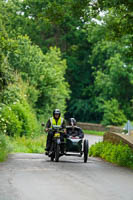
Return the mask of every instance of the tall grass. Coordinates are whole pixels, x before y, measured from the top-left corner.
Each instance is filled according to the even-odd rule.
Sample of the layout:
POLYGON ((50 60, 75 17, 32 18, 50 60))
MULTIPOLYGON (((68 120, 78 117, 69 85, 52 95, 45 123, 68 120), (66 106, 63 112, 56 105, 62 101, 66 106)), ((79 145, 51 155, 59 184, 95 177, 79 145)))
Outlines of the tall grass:
POLYGON ((20 152, 27 153, 43 153, 46 145, 46 135, 43 135, 39 136, 32 138, 24 136, 22 137, 18 137, 10 138, 10 142, 11 142, 13 148, 12 153, 20 152))

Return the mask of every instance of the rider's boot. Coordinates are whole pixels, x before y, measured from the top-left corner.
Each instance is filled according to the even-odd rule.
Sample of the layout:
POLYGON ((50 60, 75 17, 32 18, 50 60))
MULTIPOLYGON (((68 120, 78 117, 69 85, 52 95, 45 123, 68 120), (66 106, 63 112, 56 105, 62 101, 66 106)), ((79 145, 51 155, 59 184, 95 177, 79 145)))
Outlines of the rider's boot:
POLYGON ((45 148, 45 155, 49 155, 50 146, 49 148, 49 146, 45 148))
POLYGON ((47 142, 45 150, 45 152, 46 150, 45 155, 49 155, 49 151, 51 146, 51 142, 48 138, 47 141, 47 142))

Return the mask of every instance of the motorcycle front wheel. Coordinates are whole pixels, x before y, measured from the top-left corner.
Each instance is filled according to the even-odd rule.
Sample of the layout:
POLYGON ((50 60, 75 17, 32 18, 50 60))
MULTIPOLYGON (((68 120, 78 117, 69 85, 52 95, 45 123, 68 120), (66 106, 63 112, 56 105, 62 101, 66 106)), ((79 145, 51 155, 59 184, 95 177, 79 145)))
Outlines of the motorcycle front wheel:
POLYGON ((58 144, 56 144, 55 155, 55 162, 58 162, 59 161, 60 149, 60 145, 58 144))
POLYGON ((55 156, 53 152, 51 156, 51 161, 54 161, 55 156))

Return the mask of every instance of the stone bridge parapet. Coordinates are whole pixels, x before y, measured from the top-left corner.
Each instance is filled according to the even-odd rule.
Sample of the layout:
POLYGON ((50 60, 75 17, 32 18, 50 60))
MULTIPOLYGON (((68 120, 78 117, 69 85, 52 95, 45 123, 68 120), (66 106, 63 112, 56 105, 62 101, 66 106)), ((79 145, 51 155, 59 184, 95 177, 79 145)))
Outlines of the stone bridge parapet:
POLYGON ((133 149, 133 136, 126 135, 121 133, 111 132, 106 132, 103 137, 103 141, 113 142, 111 143, 116 144, 118 144, 122 141, 123 144, 127 144, 129 147, 133 149))
POLYGON ((107 141, 111 142, 115 144, 119 144, 121 140, 123 143, 124 144, 129 144, 127 145, 133 149, 133 131, 130 136, 128 135, 123 134, 122 131, 123 133, 123 128, 121 127, 112 126, 108 126, 106 127, 100 124, 86 123, 78 122, 77 125, 83 129, 90 130, 101 131, 105 132, 104 136, 103 137, 103 141, 107 141))
POLYGON ((86 123, 81 122, 77 122, 77 126, 78 126, 85 130, 89 130, 100 131, 106 131, 106 127, 100 124, 86 123))
POLYGON ((123 128, 114 126, 104 126, 100 124, 89 123, 77 122, 77 126, 78 126, 85 130, 92 130, 99 131, 108 132, 106 131, 112 132, 116 132, 121 133, 123 130, 123 128))

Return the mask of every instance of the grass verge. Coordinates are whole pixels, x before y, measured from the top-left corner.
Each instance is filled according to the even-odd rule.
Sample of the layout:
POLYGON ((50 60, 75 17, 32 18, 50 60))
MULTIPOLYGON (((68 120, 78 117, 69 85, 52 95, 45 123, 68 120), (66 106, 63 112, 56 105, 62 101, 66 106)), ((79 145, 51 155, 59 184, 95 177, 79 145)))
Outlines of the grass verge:
POLYGON ((122 142, 119 144, 118 145, 107 142, 100 142, 95 144, 90 147, 89 155, 92 156, 96 157, 100 157, 104 159, 109 162, 117 164, 121 166, 125 166, 130 168, 133 169, 133 152, 131 148, 127 145, 123 145, 122 142))
POLYGON ((83 130, 84 134, 95 135, 99 136, 103 136, 105 132, 92 130, 83 130))
POLYGON ((28 136, 28 138, 24 136, 22 137, 18 137, 10 138, 10 142, 12 146, 12 153, 22 152, 25 153, 43 153, 44 151, 44 150, 46 143, 46 135, 40 135, 42 136, 38 136, 34 138, 29 138, 28 136))

